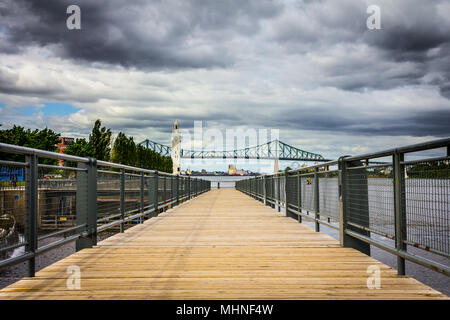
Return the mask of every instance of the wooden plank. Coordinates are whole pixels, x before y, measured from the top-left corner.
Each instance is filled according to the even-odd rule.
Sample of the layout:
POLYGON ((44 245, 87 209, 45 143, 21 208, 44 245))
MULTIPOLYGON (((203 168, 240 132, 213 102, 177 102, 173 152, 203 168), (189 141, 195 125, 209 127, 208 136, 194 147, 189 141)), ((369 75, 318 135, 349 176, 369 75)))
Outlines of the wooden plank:
POLYGON ((311 228, 285 216, 235 190, 221 189, 209 192, 166 212, 139 225, 98 243, 96 247, 80 251, 37 272, 35 278, 24 278, 0 291, 0 299, 448 299, 448 297, 412 278, 397 276, 396 271, 390 267, 353 249, 340 247, 338 241, 324 234, 314 232, 311 228), (67 268, 74 265, 81 268, 81 287, 78 291, 67 288, 67 268), (378 266, 381 277, 381 289, 368 289, 367 284, 369 266, 378 266))

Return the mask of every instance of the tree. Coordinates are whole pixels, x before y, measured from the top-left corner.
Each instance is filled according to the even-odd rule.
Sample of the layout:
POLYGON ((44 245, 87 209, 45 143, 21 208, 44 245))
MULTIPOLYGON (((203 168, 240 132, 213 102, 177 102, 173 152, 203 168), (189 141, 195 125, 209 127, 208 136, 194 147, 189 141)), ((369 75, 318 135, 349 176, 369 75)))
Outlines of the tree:
POLYGON ((155 170, 172 173, 172 159, 169 157, 164 157, 152 150, 146 148, 140 145, 136 145, 132 137, 128 138, 124 133, 120 132, 114 142, 111 154, 111 162, 123 164, 151 170, 155 170))
MULTIPOLYGON (((33 132, 29 129, 26 130, 22 127, 14 125, 11 129, 0 130, 0 142, 10 144, 55 152, 57 149, 56 145, 59 141, 60 134, 55 133, 53 130, 47 128, 40 130, 36 128, 33 132)), ((1 158, 5 160, 16 161, 23 161, 25 156, 15 154, 1 153, 1 158)), ((48 164, 56 164, 58 160, 50 159, 40 158, 38 162, 48 164)))
POLYGON ((126 165, 134 166, 136 162, 136 146, 132 138, 127 138, 124 133, 120 132, 114 142, 113 147, 111 154, 111 162, 118 163, 126 165))
POLYGON ((79 138, 74 141, 70 142, 64 151, 64 153, 77 156, 84 157, 92 157, 98 160, 109 161, 110 155, 110 151, 111 139, 112 135, 111 130, 101 126, 101 120, 97 120, 94 125, 88 141, 84 138, 79 138))
POLYGON ((67 154, 83 157, 92 157, 100 160, 112 162, 145 169, 162 171, 172 173, 172 161, 170 157, 164 157, 152 150, 146 149, 145 147, 137 145, 134 141, 133 137, 128 137, 122 132, 119 133, 114 141, 112 149, 110 148, 111 142, 111 130, 101 126, 101 121, 97 120, 95 123, 88 141, 82 137, 74 141, 69 143, 67 147, 64 151, 67 154))
POLYGON ((92 132, 89 138, 89 142, 92 148, 93 154, 92 156, 98 160, 109 161, 110 156, 111 146, 110 148, 111 142, 112 134, 110 129, 106 129, 105 127, 101 127, 101 120, 97 119, 92 130, 92 132))
POLYGON ((93 152, 92 145, 84 138, 78 138, 74 141, 71 141, 64 150, 65 154, 77 156, 82 157, 93 157, 93 152))

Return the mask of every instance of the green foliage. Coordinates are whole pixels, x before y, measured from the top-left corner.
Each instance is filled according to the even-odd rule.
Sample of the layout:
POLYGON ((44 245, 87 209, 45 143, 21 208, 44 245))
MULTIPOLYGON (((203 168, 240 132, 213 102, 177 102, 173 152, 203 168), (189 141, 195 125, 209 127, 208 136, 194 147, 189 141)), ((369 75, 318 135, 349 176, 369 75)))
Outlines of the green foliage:
POLYGON ((93 157, 99 160, 105 161, 109 161, 111 148, 110 147, 112 134, 110 129, 106 129, 105 127, 101 127, 101 121, 99 118, 95 123, 90 136, 89 137, 89 142, 91 145, 93 153, 93 157))
POLYGON ((450 164, 446 161, 436 161, 434 162, 426 163, 422 163, 414 165, 407 170, 408 176, 411 178, 428 178, 426 179, 435 178, 450 178, 450 164))
MULTIPOLYGON (((37 129, 32 131, 29 129, 26 130, 22 127, 14 125, 12 129, 0 130, 0 142, 10 144, 27 147, 53 152, 57 151, 56 145, 59 141, 60 134, 56 133, 50 129, 46 128, 41 130, 37 129)), ((24 161, 24 155, 18 155, 5 153, 1 153, 1 158, 5 160, 14 161, 24 161)), ((38 162, 48 164, 56 164, 58 160, 40 158, 38 162)))
POLYGON ((110 148, 112 136, 111 130, 101 126, 101 120, 96 120, 95 124, 89 137, 89 141, 83 138, 79 138, 72 142, 70 142, 64 151, 66 154, 83 157, 92 157, 98 160, 109 161, 111 148, 110 148))
MULTIPOLYGON (((164 157, 152 150, 146 149, 145 147, 136 145, 132 137, 128 138, 124 133, 120 132, 114 142, 113 150, 111 147, 112 134, 111 130, 101 126, 101 120, 96 120, 88 141, 84 138, 79 138, 74 141, 70 142, 64 150, 65 154, 83 157, 92 157, 98 160, 109 161, 136 167, 172 173, 172 161, 170 157, 164 157)), ((40 130, 37 129, 33 131, 15 125, 12 129, 0 130, 0 142, 55 152, 57 149, 56 144, 58 144, 60 135, 47 128, 40 130)), ((4 153, 0 153, 1 159, 12 161, 24 161, 24 156, 4 153)), ((57 160, 49 159, 39 159, 40 163, 57 165, 57 160)), ((76 163, 68 162, 66 166, 76 166, 76 163)))
POLYGON ((111 162, 123 164, 131 166, 135 166, 136 162, 136 146, 134 142, 132 137, 128 139, 124 133, 120 132, 115 140, 111 154, 111 162))
POLYGON ((65 154, 77 156, 82 157, 93 157, 93 152, 91 144, 84 138, 78 138, 75 140, 70 142, 64 150, 65 154))
POLYGON ((111 154, 111 162, 123 164, 151 170, 155 170, 172 173, 172 159, 169 157, 164 157, 152 150, 147 149, 142 146, 136 145, 132 137, 128 138, 124 133, 120 132, 115 140, 111 154))

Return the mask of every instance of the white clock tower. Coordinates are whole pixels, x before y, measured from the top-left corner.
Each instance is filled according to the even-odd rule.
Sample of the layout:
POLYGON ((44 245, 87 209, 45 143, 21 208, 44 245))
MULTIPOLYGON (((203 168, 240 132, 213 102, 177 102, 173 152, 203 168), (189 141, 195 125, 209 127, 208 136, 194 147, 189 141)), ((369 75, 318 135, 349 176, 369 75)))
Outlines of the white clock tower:
POLYGON ((181 136, 179 132, 179 125, 177 119, 174 124, 173 130, 172 133, 172 151, 171 155, 173 164, 173 174, 180 174, 180 165, 181 145, 181 136))

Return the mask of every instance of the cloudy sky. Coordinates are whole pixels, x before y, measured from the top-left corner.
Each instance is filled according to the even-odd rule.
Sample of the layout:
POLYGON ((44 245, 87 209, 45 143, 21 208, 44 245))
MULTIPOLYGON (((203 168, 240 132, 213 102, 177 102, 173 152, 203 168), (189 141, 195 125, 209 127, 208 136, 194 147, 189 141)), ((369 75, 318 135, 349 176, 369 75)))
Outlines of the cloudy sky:
POLYGON ((140 141, 146 138, 168 144, 173 121, 178 118, 182 129, 192 128, 195 120, 203 121, 204 128, 254 128, 279 129, 280 140, 303 149, 322 154, 327 158, 335 158, 343 154, 357 154, 450 136, 450 2, 413 0, 380 1, 328 0, 253 1, 237 0, 136 0, 131 3, 119 0, 74 1, 58 0, 0 0, 0 121, 4 128, 17 124, 33 128, 49 127, 68 136, 86 136, 98 117, 116 133, 122 131, 140 141), (77 4, 81 9, 81 30, 67 30, 67 6, 77 4), (366 25, 368 5, 379 5, 381 12, 381 30, 369 30, 366 25))

